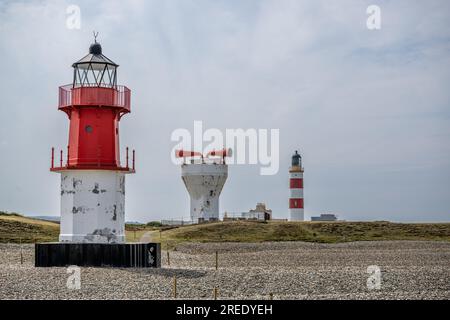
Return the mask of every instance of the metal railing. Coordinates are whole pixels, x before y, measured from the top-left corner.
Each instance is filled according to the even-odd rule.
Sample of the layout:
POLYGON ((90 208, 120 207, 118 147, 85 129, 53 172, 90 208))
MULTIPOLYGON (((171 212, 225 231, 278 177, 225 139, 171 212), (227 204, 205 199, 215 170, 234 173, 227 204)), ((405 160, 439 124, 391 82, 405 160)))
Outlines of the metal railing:
POLYGON ((76 105, 81 106, 94 106, 99 105, 117 107, 125 110, 129 112, 131 103, 131 90, 125 86, 107 87, 91 87, 93 86, 73 87, 71 84, 59 87, 59 97, 58 108, 63 108, 76 105))
MULTIPOLYGON (((77 167, 82 168, 85 166, 94 168, 97 167, 106 167, 99 160, 95 161, 90 164, 75 164, 71 163, 70 158, 70 149, 67 145, 67 152, 65 157, 62 148, 59 152, 59 163, 55 164, 55 160, 57 160, 55 156, 55 149, 53 146, 51 149, 51 164, 50 171, 57 171, 70 168, 71 167, 77 167), (64 159, 66 160, 64 164, 64 159)), ((132 150, 131 165, 130 167, 129 147, 126 147, 126 167, 121 167, 120 162, 116 168, 121 169, 128 171, 135 172, 135 150, 132 150)))

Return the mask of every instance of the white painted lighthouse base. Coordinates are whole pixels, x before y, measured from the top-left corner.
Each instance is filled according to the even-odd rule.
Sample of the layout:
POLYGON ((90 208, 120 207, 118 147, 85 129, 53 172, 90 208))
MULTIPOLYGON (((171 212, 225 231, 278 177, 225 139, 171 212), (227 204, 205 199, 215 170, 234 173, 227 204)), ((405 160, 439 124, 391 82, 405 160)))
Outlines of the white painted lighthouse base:
POLYGON ((125 242, 125 174, 122 172, 103 170, 69 170, 61 172, 61 217, 59 242, 92 243, 121 243, 125 242))
POLYGON ((304 209, 289 209, 290 217, 289 221, 304 221, 304 209))
POLYGON ((182 164, 182 178, 189 193, 190 197, 190 210, 191 220, 195 223, 206 221, 215 221, 219 220, 219 197, 227 178, 228 170, 228 166, 225 164, 207 163, 198 163, 194 164, 182 164))
POLYGON ((191 197, 190 204, 191 220, 196 223, 206 221, 219 221, 219 196, 213 197, 205 196, 197 199, 191 197))

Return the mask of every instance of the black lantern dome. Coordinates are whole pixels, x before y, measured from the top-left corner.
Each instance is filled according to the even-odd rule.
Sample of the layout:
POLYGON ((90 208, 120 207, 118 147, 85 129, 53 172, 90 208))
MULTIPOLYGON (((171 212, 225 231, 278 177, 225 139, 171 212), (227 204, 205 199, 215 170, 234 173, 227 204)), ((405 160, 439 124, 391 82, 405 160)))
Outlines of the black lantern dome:
POLYGON ((101 45, 96 41, 90 46, 88 54, 73 64, 74 72, 74 76, 73 87, 99 87, 116 88, 117 84, 117 73, 116 73, 118 65, 103 54, 101 45))
POLYGON ((100 44, 96 42, 92 44, 91 45, 89 49, 89 54, 100 55, 102 55, 102 48, 100 44))
POLYGON ((299 152, 297 151, 295 151, 295 153, 292 157, 292 166, 295 167, 301 167, 301 155, 297 153, 299 152))

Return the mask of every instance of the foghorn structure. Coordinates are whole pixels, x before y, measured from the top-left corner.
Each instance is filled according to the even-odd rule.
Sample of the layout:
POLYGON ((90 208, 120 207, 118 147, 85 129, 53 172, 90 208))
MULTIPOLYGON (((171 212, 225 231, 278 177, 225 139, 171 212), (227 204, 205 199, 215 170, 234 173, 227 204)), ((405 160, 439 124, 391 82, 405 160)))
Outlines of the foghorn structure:
POLYGON ((219 221, 219 197, 228 176, 228 166, 225 161, 225 158, 231 156, 231 149, 224 149, 222 150, 214 150, 210 152, 204 158, 201 153, 197 152, 180 150, 175 151, 175 156, 179 158, 184 158, 181 168, 181 173, 182 179, 190 196, 190 218, 193 223, 198 223, 210 221, 219 221))

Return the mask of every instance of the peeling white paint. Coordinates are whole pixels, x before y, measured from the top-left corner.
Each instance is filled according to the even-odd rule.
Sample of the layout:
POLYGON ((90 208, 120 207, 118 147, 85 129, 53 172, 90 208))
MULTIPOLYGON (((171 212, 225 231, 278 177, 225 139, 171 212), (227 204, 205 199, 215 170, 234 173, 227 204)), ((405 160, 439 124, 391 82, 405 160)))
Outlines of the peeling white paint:
POLYGON ((219 197, 227 178, 228 170, 228 166, 225 164, 214 164, 205 163, 203 164, 182 164, 182 178, 189 193, 191 202, 190 209, 191 220, 195 222, 214 220, 219 220, 219 197))
POLYGON ((59 239, 62 242, 116 243, 125 243, 125 174, 121 172, 102 170, 68 170, 61 172, 61 227, 59 239))

